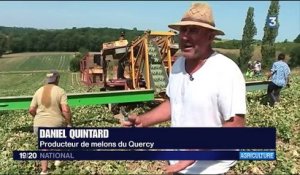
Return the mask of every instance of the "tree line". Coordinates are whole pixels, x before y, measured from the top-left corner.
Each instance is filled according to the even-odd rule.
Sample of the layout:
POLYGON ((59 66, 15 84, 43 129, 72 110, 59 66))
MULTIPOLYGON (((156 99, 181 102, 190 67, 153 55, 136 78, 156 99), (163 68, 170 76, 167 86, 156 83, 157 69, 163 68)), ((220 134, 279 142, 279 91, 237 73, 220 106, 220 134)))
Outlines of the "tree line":
POLYGON ((107 42, 117 40, 122 32, 125 32, 125 36, 127 40, 131 41, 136 37, 144 33, 142 31, 138 31, 135 27, 131 30, 127 29, 99 28, 80 28, 64 29, 46 30, 30 28, 10 27, 6 27, 0 26, 0 52, 10 52, 14 53, 25 52, 57 51, 77 52, 80 48, 84 48, 90 51, 100 51, 103 42, 107 42))
MULTIPOLYGON (((280 6, 278 1, 271 1, 270 4, 265 22, 264 30, 264 34, 261 42, 262 66, 264 68, 270 68, 270 67, 276 56, 276 51, 275 40, 278 34, 278 30, 280 25, 278 19, 280 6)), ((253 54, 254 49, 254 45, 257 44, 253 38, 257 33, 257 29, 255 25, 254 19, 254 8, 249 6, 247 13, 245 21, 245 25, 243 29, 243 34, 241 43, 240 48, 240 56, 238 59, 238 63, 240 68, 245 71, 247 68, 247 63, 251 58, 253 54)), ((291 56, 289 63, 292 67, 300 65, 300 46, 295 46, 290 53, 285 53, 291 56)), ((295 43, 299 43, 300 37, 300 33, 294 41, 295 43)), ((287 43, 287 40, 284 41, 287 43)))
MULTIPOLYGON (((0 27, 0 58, 3 53, 8 52, 16 53, 21 52, 61 51, 76 52, 80 50, 95 51, 100 51, 101 49, 102 43, 117 40, 122 32, 125 32, 126 38, 129 42, 136 38, 137 36, 142 35, 145 31, 140 31, 135 28, 131 30, 127 29, 99 28, 92 28, 88 27, 84 28, 80 28, 47 30, 29 28, 7 27, 0 27)), ((274 60, 276 51, 275 40, 278 34, 279 23, 278 19, 280 6, 279 5, 279 1, 271 1, 264 28, 264 35, 262 40, 256 40, 252 38, 258 33, 254 21, 254 7, 249 7, 248 9, 243 32, 242 40, 233 40, 217 42, 213 42, 213 47, 217 48, 232 49, 240 49, 240 55, 238 59, 238 66, 244 71, 246 68, 247 63, 252 57, 255 44, 261 46, 262 62, 262 66, 265 68, 269 68, 274 60), (270 26, 270 24, 275 26, 270 26)), ((300 65, 299 54, 300 47, 293 49, 293 53, 291 53, 293 65, 300 65)), ((294 41, 296 43, 300 43, 300 33, 294 41)), ((175 36, 175 42, 179 41, 178 36, 175 36)))

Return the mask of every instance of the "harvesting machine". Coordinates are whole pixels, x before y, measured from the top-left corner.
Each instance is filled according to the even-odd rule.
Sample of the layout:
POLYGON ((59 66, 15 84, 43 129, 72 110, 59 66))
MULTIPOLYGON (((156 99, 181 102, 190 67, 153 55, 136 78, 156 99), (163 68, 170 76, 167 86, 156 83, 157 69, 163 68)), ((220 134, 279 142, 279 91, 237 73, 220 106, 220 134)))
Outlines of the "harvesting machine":
MULTIPOLYGON (((103 90, 119 90, 114 91, 91 93, 68 94, 68 98, 70 106, 80 106, 101 104, 149 101, 153 100, 155 95, 162 95, 168 83, 168 75, 172 69, 172 65, 178 52, 178 45, 173 43, 174 32, 160 32, 146 31, 143 35, 138 37, 130 43, 123 37, 116 41, 104 43, 100 52, 89 52, 83 57, 80 63, 81 81, 89 87, 98 86, 103 90)), ((0 110, 12 110, 27 109, 31 102, 32 96, 16 96, 14 97, 0 97, 0 110)), ((269 81, 260 81, 256 82, 246 82, 247 91, 251 91, 267 89, 269 81)))
POLYGON ((81 61, 81 79, 87 86, 99 85, 103 89, 125 90, 132 89, 153 89, 158 93, 165 91, 168 81, 168 75, 171 70, 172 64, 174 61, 174 55, 178 49, 178 45, 173 44, 173 40, 174 32, 162 32, 146 31, 143 35, 138 37, 130 43, 122 37, 121 40, 104 43, 103 44, 101 52, 93 53, 88 53, 81 61))

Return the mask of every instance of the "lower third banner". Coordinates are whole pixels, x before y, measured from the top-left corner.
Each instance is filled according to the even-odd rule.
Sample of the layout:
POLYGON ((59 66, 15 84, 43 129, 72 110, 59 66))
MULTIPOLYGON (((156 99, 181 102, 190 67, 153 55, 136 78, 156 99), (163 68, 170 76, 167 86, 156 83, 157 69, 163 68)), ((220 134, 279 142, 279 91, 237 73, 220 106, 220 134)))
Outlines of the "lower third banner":
POLYGON ((14 160, 276 160, 276 151, 249 151, 245 152, 241 151, 14 151, 13 156, 14 160))

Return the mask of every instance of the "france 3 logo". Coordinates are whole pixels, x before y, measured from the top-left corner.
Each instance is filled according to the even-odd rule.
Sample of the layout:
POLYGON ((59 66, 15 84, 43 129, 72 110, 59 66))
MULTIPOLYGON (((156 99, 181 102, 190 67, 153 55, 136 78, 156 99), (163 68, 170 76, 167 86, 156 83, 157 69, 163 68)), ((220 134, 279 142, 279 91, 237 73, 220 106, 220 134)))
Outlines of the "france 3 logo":
POLYGON ((278 27, 277 16, 268 16, 267 20, 267 24, 269 28, 277 28, 278 27))

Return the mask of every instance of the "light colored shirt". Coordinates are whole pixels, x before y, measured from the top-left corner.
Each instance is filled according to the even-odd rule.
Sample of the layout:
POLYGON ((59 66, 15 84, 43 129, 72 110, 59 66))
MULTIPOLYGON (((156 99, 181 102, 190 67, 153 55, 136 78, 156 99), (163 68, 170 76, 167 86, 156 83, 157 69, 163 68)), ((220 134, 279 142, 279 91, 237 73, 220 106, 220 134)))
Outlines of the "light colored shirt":
POLYGON ((278 86, 282 87, 286 86, 289 74, 290 74, 290 69, 289 67, 284 61, 280 60, 273 63, 271 71, 272 75, 271 81, 278 86))
POLYGON ((35 117, 34 118, 34 126, 43 127, 59 127, 64 126, 65 122, 65 120, 62 114, 61 108, 61 104, 67 104, 67 96, 64 90, 61 88, 55 85, 49 84, 47 84, 36 91, 32 99, 30 106, 33 107, 37 107, 37 112, 35 117))
MULTIPOLYGON (((190 80, 189 75, 185 70, 185 58, 183 57, 178 58, 173 66, 172 71, 170 75, 169 82, 167 89, 167 94, 170 98, 171 108, 171 123, 172 127, 222 127, 222 124, 237 114, 246 114, 246 90, 244 77, 239 68, 233 61, 223 55, 214 52, 208 59, 204 65, 192 75, 194 79, 193 81, 190 80)), ((231 166, 235 164, 235 161, 231 160, 227 161, 220 160, 218 161, 197 161, 180 173, 193 174, 221 174, 227 172, 231 166)), ((198 138, 195 132, 195 141, 201 142, 200 137, 198 138)), ((170 161, 171 164, 175 164, 178 161, 170 161)))

